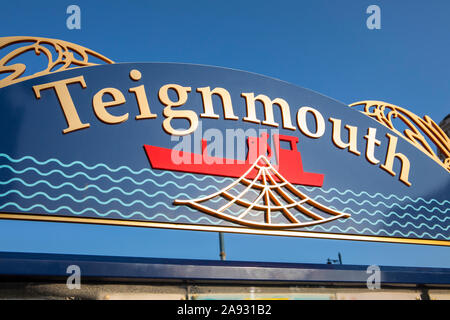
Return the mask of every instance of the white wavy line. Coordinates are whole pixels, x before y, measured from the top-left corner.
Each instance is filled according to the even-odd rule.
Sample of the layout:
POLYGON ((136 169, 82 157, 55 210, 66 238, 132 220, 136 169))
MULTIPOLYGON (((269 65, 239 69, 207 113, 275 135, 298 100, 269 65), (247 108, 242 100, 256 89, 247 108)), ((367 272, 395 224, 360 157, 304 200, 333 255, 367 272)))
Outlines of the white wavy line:
POLYGON ((416 210, 420 210, 422 208, 428 211, 429 212, 433 211, 435 209, 443 213, 450 211, 450 208, 448 208, 443 211, 439 208, 434 206, 431 210, 426 207, 422 205, 417 208, 410 204, 409 203, 403 206, 401 204, 395 203, 389 205, 381 201, 377 202, 378 203, 373 203, 366 199, 361 201, 358 201, 352 198, 349 198, 345 200, 335 197, 330 198, 332 199, 327 199, 320 195, 315 197, 314 196, 314 200, 321 198, 323 201, 330 202, 337 200, 343 204, 347 204, 350 202, 354 202, 354 203, 359 205, 359 206, 363 205, 367 203, 372 206, 375 207, 382 205, 390 209, 395 206, 397 206, 401 209, 406 209, 409 207, 416 210))
POLYGON ((10 202, 0 206, 0 209, 3 209, 9 206, 13 206, 22 211, 28 211, 32 210, 36 208, 41 208, 48 212, 52 214, 59 212, 62 210, 67 210, 75 215, 81 215, 86 212, 91 211, 98 216, 105 217, 115 213, 119 215, 123 218, 128 219, 136 215, 140 215, 147 220, 154 220, 158 216, 163 216, 169 221, 173 222, 183 218, 187 220, 192 223, 197 223, 202 220, 206 220, 213 224, 219 224, 222 222, 220 220, 215 222, 211 220, 207 217, 201 217, 196 220, 191 219, 185 215, 179 215, 175 218, 171 218, 166 215, 162 213, 158 213, 153 216, 149 217, 140 211, 136 211, 128 215, 126 215, 117 210, 110 210, 104 213, 101 213, 96 210, 92 208, 86 208, 81 211, 75 211, 71 208, 67 206, 61 206, 53 210, 48 208, 42 204, 35 204, 29 207, 25 208, 14 202, 10 202))
POLYGON ((42 176, 48 176, 54 173, 60 174, 66 178, 73 178, 76 176, 83 176, 91 181, 96 181, 102 178, 105 178, 115 183, 120 183, 125 180, 129 180, 136 185, 142 185, 148 182, 150 182, 159 187, 164 187, 169 184, 173 185, 180 189, 186 189, 189 187, 193 187, 200 191, 205 191, 210 188, 215 190, 219 190, 216 186, 212 185, 207 185, 206 187, 202 188, 192 183, 188 183, 181 186, 173 181, 167 181, 161 184, 154 180, 150 178, 145 179, 142 181, 137 181, 127 175, 119 179, 115 179, 107 175, 103 174, 93 177, 89 176, 84 172, 77 172, 73 174, 69 175, 60 170, 56 169, 52 170, 48 172, 42 172, 36 168, 32 167, 29 167, 22 170, 16 170, 8 165, 0 165, 0 168, 5 168, 12 171, 16 174, 20 174, 24 173, 28 171, 33 171, 42 176))
POLYGON ((327 190, 315 187, 299 186, 302 188, 310 192, 314 192, 313 191, 325 193, 327 194, 331 192, 335 192, 340 195, 344 195, 350 193, 355 196, 358 197, 365 195, 368 197, 373 199, 377 197, 380 197, 386 200, 389 200, 393 198, 397 200, 402 202, 407 200, 416 203, 422 201, 428 204, 435 202, 439 205, 443 205, 450 204, 450 200, 446 200, 440 201, 433 199, 427 200, 421 197, 415 198, 409 197, 411 196, 406 196, 400 197, 394 194, 391 194, 387 196, 383 194, 379 193, 371 194, 365 191, 361 191, 357 193, 350 189, 348 189, 341 191, 335 188, 331 188, 327 190))
MULTIPOLYGON (((139 204, 149 209, 152 209, 159 205, 161 205, 172 211, 178 207, 169 206, 164 202, 157 202, 151 205, 147 204, 141 200, 135 200, 130 203, 124 203, 121 199, 117 198, 111 198, 106 201, 102 201, 94 196, 87 196, 81 199, 77 199, 70 194, 63 194, 56 197, 53 197, 44 192, 39 191, 34 193, 30 195, 24 195, 21 191, 13 189, 1 194, 0 193, 0 197, 5 197, 11 194, 16 194, 25 199, 30 199, 34 198, 38 196, 42 196, 52 201, 57 201, 63 198, 69 198, 73 201, 77 203, 83 203, 89 200, 93 200, 98 203, 102 205, 107 205, 113 202, 117 202, 126 207, 130 207, 134 205, 139 204)), ((187 207, 190 211, 197 212, 193 208, 187 207)))
POLYGON ((164 171, 159 173, 155 172, 151 169, 145 168, 136 171, 126 166, 121 166, 116 168, 112 168, 102 162, 92 166, 89 166, 84 163, 80 161, 74 161, 68 164, 66 164, 55 158, 50 158, 44 161, 40 161, 35 158, 31 156, 26 156, 16 159, 15 159, 4 153, 0 153, 0 157, 3 157, 10 161, 14 163, 19 163, 26 160, 30 160, 35 163, 42 166, 52 162, 56 163, 61 166, 65 168, 69 168, 76 165, 79 165, 88 170, 94 170, 100 167, 106 169, 107 171, 115 173, 122 170, 125 170, 135 175, 140 175, 145 172, 153 175, 159 177, 166 175, 170 175, 177 179, 184 179, 188 177, 192 178, 197 181, 203 181, 207 179, 211 179, 217 183, 222 183, 226 181, 232 181, 232 179, 226 177, 221 179, 210 175, 205 175, 200 178, 195 175, 190 173, 176 174, 170 171, 164 171))

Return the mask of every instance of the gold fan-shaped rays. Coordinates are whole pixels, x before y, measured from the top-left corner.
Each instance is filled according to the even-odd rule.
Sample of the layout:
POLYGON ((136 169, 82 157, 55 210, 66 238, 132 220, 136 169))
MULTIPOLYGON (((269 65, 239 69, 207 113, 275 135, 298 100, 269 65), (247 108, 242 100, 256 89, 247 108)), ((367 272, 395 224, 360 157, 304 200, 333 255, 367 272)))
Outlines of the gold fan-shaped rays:
POLYGON ((0 74, 10 74, 0 80, 0 88, 16 83, 40 76, 52 73, 66 70, 71 68, 78 67, 97 65, 97 63, 89 62, 89 56, 94 57, 108 64, 114 64, 112 60, 94 51, 76 44, 61 40, 38 37, 24 36, 17 36, 13 37, 0 37, 0 50, 5 49, 9 46, 20 43, 24 43, 24 45, 15 49, 8 53, 0 59, 0 74), (26 76, 22 76, 26 70, 26 65, 22 63, 8 64, 14 59, 29 51, 33 51, 37 55, 43 54, 47 57, 48 64, 39 71, 31 75, 26 76), (46 45, 51 46, 56 53, 55 56, 52 52, 46 45), (81 57, 77 58, 74 53, 81 57))
POLYGON ((290 183, 273 167, 265 156, 260 156, 250 168, 239 178, 221 190, 204 197, 190 200, 182 200, 178 199, 173 202, 177 205, 187 205, 193 208, 221 219, 246 226, 257 228, 274 229, 287 229, 311 226, 328 222, 341 218, 349 218, 349 214, 337 211, 320 204, 301 192, 290 183), (228 200, 225 204, 218 208, 213 208, 203 204, 209 200, 220 197, 228 200), (254 210, 263 212, 263 221, 257 221, 246 219, 251 210, 254 210), (274 223, 272 219, 273 212, 280 212, 286 219, 289 223, 274 223), (233 205, 241 206, 245 210, 236 216, 225 212, 233 205), (258 195, 252 202, 245 197, 249 190, 256 190, 258 195), (244 186, 244 190, 237 195, 232 195, 229 191, 238 185, 244 186), (256 175, 252 180, 247 178, 253 170, 258 170, 256 175), (297 218, 300 213, 308 218, 308 221, 301 221, 297 218), (315 208, 318 212, 317 213, 306 207, 305 205, 315 208))

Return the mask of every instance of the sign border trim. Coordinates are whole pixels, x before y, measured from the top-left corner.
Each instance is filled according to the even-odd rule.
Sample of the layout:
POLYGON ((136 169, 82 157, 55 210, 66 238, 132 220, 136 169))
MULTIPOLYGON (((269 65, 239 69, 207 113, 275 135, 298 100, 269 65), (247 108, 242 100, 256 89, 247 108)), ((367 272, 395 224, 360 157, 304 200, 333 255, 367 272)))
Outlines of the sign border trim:
POLYGON ((0 219, 9 220, 19 220, 49 222, 78 223, 118 226, 141 227, 182 230, 189 231, 200 231, 219 232, 274 236, 284 236, 321 239, 362 241, 407 244, 435 245, 442 246, 450 246, 450 241, 446 240, 419 239, 417 238, 405 238, 374 236, 347 234, 341 234, 317 232, 305 231, 277 230, 251 229, 239 227, 225 227, 190 224, 183 224, 129 220, 114 219, 92 218, 82 217, 84 218, 52 215, 45 216, 37 214, 13 213, 8 213, 0 212, 0 219))

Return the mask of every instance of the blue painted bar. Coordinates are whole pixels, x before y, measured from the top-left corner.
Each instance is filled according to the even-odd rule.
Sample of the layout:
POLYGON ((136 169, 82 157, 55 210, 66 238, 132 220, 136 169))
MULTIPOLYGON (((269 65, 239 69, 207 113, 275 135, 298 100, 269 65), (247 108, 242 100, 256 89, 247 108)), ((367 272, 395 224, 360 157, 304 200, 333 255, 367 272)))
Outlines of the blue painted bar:
MULTIPOLYGON (((35 278, 56 279, 69 276, 66 272, 68 265, 79 265, 82 278, 94 281, 159 281, 176 280, 181 281, 238 282, 289 283, 308 283, 321 285, 358 284, 365 285, 369 276, 366 272, 368 266, 352 265, 308 264, 292 263, 249 262, 206 260, 148 258, 54 254, 20 253, 0 252, 0 278, 4 280, 14 278, 35 278)), ((450 286, 450 268, 399 267, 381 266, 381 281, 384 285, 388 284, 407 285, 427 285, 450 286)))

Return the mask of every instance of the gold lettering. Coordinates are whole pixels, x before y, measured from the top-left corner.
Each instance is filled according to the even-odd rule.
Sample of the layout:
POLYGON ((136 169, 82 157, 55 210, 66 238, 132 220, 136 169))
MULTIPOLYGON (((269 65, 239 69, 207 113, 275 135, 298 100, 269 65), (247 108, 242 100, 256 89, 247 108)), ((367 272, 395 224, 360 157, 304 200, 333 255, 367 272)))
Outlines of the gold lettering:
POLYGON ((66 120, 68 127, 62 131, 64 134, 81 129, 87 128, 91 125, 88 123, 82 123, 77 112, 76 108, 74 104, 67 86, 70 84, 80 83, 82 88, 86 88, 86 84, 83 76, 79 76, 77 77, 71 78, 48 83, 34 86, 33 87, 34 92, 37 99, 41 99, 41 90, 53 88, 59 101, 62 110, 66 120))
POLYGON ((240 119, 236 116, 234 114, 231 98, 229 93, 226 89, 220 88, 214 88, 211 92, 210 87, 204 87, 202 88, 197 88, 197 92, 201 93, 203 102, 204 113, 201 114, 200 117, 218 119, 219 115, 214 113, 212 98, 213 93, 221 98, 224 114, 224 119, 236 120, 240 119))
POLYGON ((325 124, 324 119, 320 112, 313 108, 304 106, 298 110, 297 115, 297 124, 301 132, 307 136, 313 138, 320 138, 324 134, 325 130, 325 124), (312 114, 315 120, 316 126, 316 132, 314 133, 309 130, 306 120, 306 116, 309 111, 312 114))
POLYGON ((381 161, 375 158, 374 153, 375 145, 380 146, 381 142, 377 139, 376 138, 376 128, 368 128, 368 132, 366 136, 363 138, 367 140, 366 153, 366 158, 369 162, 373 164, 377 164, 381 161))
POLYGON ((163 122, 162 126, 165 131, 170 134, 180 136, 189 134, 193 132, 197 129, 198 125, 198 119, 197 115, 194 111, 190 110, 172 110, 173 107, 178 107, 183 105, 187 102, 188 94, 191 90, 191 87, 185 87, 175 84, 168 84, 161 87, 158 95, 161 102, 166 106, 163 111, 163 115, 167 118, 163 122), (176 130, 172 127, 171 122, 172 119, 185 119, 189 121, 190 125, 188 129, 184 130, 176 130), (168 93, 169 89, 175 90, 178 96, 178 101, 173 101, 169 98, 168 93))
MULTIPOLYGON (((128 91, 135 94, 137 103, 139 108, 140 114, 135 117, 136 120, 145 119, 150 119, 157 118, 156 114, 151 113, 146 94, 144 85, 131 88, 128 91)), ((136 69, 132 69, 129 73, 130 78, 135 81, 138 81, 143 77, 140 71, 136 69)))
POLYGON ((401 168, 399 180, 406 184, 406 185, 411 186, 411 184, 408 180, 410 167, 410 162, 408 158, 404 154, 396 152, 396 149, 398 138, 388 133, 385 135, 389 138, 389 142, 386 157, 385 163, 383 165, 379 166, 393 176, 397 174, 393 171, 394 159, 397 158, 401 161, 401 168))
POLYGON ((131 88, 130 87, 129 92, 133 92, 135 94, 140 113, 140 114, 135 117, 136 120, 145 119, 150 119, 157 118, 157 115, 151 112, 145 90, 144 85, 142 85, 137 87, 131 88))
POLYGON ((140 71, 136 69, 132 69, 129 74, 130 78, 135 81, 137 81, 141 79, 142 77, 142 75, 140 71))
POLYGON ((124 122, 128 119, 128 113, 120 116, 114 116, 107 112, 106 109, 107 107, 118 106, 123 104, 126 102, 125 98, 122 93, 122 92, 117 89, 113 88, 104 88, 95 94, 93 98, 93 106, 94 112, 98 119, 108 124, 116 124, 124 122), (106 94, 112 95, 113 101, 103 102, 103 97, 106 94))
POLYGON ((345 125, 345 127, 348 131, 348 137, 349 143, 344 143, 341 138, 341 119, 329 118, 329 121, 333 122, 332 133, 332 141, 338 148, 343 149, 348 148, 348 151, 359 156, 361 153, 357 149, 357 127, 348 125, 345 125))
POLYGON ((261 124, 277 127, 280 125, 274 121, 273 106, 275 104, 279 106, 282 114, 282 118, 283 128, 291 130, 297 130, 292 124, 289 104, 285 100, 280 98, 276 98, 272 100, 265 95, 261 94, 255 97, 253 93, 243 93, 240 95, 246 99, 247 117, 243 117, 243 121, 246 121, 254 123, 261 123, 261 121, 257 119, 256 114, 255 100, 261 101, 264 107, 265 119, 261 124))

